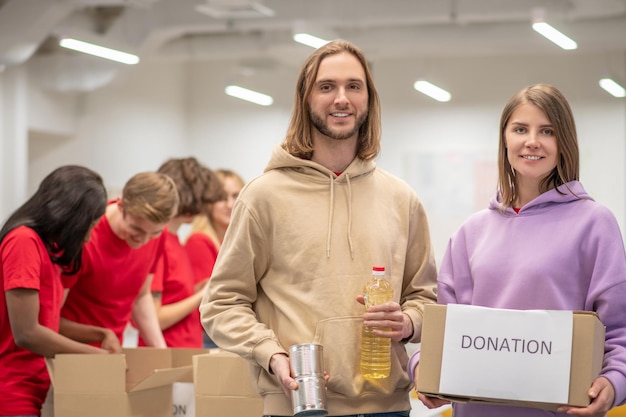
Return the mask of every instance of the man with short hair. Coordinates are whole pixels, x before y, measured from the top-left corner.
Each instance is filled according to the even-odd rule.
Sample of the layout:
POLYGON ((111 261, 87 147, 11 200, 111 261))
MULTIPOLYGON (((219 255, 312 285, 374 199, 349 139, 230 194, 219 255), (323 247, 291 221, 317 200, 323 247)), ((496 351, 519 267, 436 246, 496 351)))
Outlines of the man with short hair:
POLYGON ((126 327, 131 319, 148 346, 166 347, 158 321, 150 289, 151 278, 163 249, 163 231, 167 223, 176 212, 179 202, 175 183, 166 175, 154 172, 145 172, 134 175, 124 186, 121 198, 109 202, 105 213, 92 231, 91 240, 84 246, 81 271, 76 275, 64 280, 67 294, 62 310, 60 333, 74 339, 88 343, 96 342, 82 324, 96 325, 112 329, 121 341, 126 327))

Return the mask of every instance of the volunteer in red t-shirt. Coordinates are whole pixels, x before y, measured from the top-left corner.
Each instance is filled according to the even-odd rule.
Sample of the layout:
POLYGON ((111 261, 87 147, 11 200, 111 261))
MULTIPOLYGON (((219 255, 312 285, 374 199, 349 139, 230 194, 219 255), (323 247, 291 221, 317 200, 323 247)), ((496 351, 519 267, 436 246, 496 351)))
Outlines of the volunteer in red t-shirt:
POLYGON ((201 214, 194 218, 191 230, 185 242, 185 246, 193 267, 196 284, 207 280, 211 275, 220 246, 230 222, 233 206, 241 190, 245 184, 243 178, 233 171, 225 169, 218 169, 214 171, 224 189, 224 199, 207 205, 201 214))
POLYGON ((179 241, 178 235, 170 230, 168 225, 168 231, 164 233, 166 237, 165 248, 165 255, 161 258, 152 283, 152 290, 154 298, 157 303, 157 309, 163 333, 167 346, 174 347, 202 348, 202 327, 200 322, 199 307, 203 291, 195 292, 192 268, 184 248, 179 241))
MULTIPOLYGON (((225 169, 218 169, 214 172, 221 182, 225 193, 225 199, 207 205, 201 214, 194 219, 191 231, 185 243, 185 248, 191 262, 195 278, 196 288, 203 286, 210 277, 222 242, 230 222, 233 207, 239 193, 245 184, 243 178, 233 171, 225 169)), ((217 347, 202 328, 203 348, 213 348, 217 347)))
POLYGON ((168 175, 175 182, 179 195, 180 203, 177 214, 168 223, 165 234, 165 250, 152 283, 152 290, 160 325, 168 347, 202 348, 202 327, 199 314, 199 305, 204 292, 202 287, 196 291, 193 271, 187 254, 180 242, 177 234, 181 225, 192 221, 205 205, 223 198, 222 184, 212 171, 201 165, 194 157, 188 158, 170 159, 160 166, 158 172, 168 175))
POLYGON ((35 194, 12 214, 0 230, 0 280, 4 294, 0 299, 0 416, 39 416, 50 385, 49 375, 46 368, 45 357, 51 358, 60 353, 104 353, 122 351, 119 342, 113 333, 107 329, 83 326, 83 331, 90 337, 89 342, 100 342, 104 349, 77 342, 58 334, 63 292, 61 273, 74 274, 80 268, 83 243, 89 239, 91 229, 103 212, 106 204, 106 192, 101 177, 91 170, 78 166, 63 166, 53 171, 43 180, 35 194))
POLYGON ((104 214, 92 232, 92 238, 83 251, 81 271, 72 279, 63 280, 67 291, 67 297, 61 313, 60 333, 79 341, 84 335, 79 323, 101 326, 111 328, 121 341, 125 328, 131 319, 148 346, 166 347, 159 325, 150 289, 151 279, 162 251, 165 238, 162 233, 171 217, 176 213, 179 202, 175 184, 166 175, 153 172, 144 172, 135 175, 124 186, 122 197, 109 203, 104 214))

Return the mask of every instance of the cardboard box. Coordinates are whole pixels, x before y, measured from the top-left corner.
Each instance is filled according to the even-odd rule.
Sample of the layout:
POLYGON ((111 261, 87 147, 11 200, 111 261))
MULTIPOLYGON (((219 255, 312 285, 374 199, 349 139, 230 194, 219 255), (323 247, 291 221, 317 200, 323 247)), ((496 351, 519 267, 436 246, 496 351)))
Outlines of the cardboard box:
POLYGON ((178 381, 189 382, 193 381, 192 357, 208 351, 201 349, 128 348, 123 350, 123 354, 100 355, 96 354, 60 354, 47 362, 52 382, 54 417, 172 417, 172 384, 178 381))
POLYGON ((263 407, 263 402, 251 380, 248 362, 237 355, 217 349, 207 354, 194 356, 193 363, 196 402, 195 406, 196 416, 229 417, 258 417, 262 415, 263 407))
MULTIPOLYGON (((470 397, 449 392, 445 393, 440 392, 440 384, 442 364, 442 355, 444 347, 444 334, 446 322, 446 305, 426 305, 422 333, 418 383, 417 392, 457 402, 486 403, 506 405, 534 407, 554 411, 562 404, 543 402, 529 401, 523 398, 515 398, 507 399, 483 397, 470 397)), ((573 329, 572 334, 568 405, 585 407, 590 403, 587 392, 594 379, 598 376, 601 369, 604 354, 605 330, 597 315, 592 312, 573 312, 573 329)), ((518 378, 516 374, 501 375, 501 378, 518 378)), ((541 375, 535 374, 533 378, 541 378, 541 375)), ((525 368, 518 372, 526 372, 525 368)))

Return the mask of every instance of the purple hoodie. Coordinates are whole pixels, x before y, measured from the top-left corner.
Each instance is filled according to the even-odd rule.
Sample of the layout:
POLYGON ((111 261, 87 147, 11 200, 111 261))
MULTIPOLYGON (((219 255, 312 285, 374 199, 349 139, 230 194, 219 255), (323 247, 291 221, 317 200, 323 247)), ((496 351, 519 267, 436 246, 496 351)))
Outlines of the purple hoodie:
MULTIPOLYGON (((587 310, 597 312, 606 329, 605 355, 601 374, 610 381, 615 389, 615 406, 626 401, 626 254, 622 237, 614 215, 605 207, 592 200, 579 182, 573 181, 558 188, 564 195, 553 189, 544 193, 523 207, 517 215, 511 207, 500 213, 501 204, 498 194, 491 199, 489 208, 472 215, 451 238, 445 253, 438 279, 438 304, 466 304, 496 308, 517 309, 587 310)), ((560 415, 539 409, 454 403, 454 417, 482 417, 499 416, 515 417, 560 415)), ((408 365, 411 378, 420 356, 417 352, 411 359, 408 365)))

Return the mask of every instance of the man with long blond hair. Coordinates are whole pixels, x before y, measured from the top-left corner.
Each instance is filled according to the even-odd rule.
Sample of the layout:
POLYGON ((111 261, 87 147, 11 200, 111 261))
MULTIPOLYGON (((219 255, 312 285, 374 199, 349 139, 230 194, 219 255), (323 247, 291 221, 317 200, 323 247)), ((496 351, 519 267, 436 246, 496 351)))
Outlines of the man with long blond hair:
POLYGON ((276 147, 263 175, 249 182, 240 193, 201 307, 203 327, 220 348, 237 353, 251 363, 255 382, 264 402, 263 414, 269 416, 291 416, 294 412, 290 399, 291 391, 299 388, 290 373, 289 346, 312 342, 323 346, 327 385, 327 411, 330 416, 350 415, 408 417, 410 410, 409 392, 412 385, 405 368, 408 358, 404 343, 420 341, 423 306, 435 301, 436 272, 426 216, 417 195, 405 182, 377 167, 373 161, 380 151, 381 124, 380 105, 367 60, 357 46, 339 39, 317 49, 305 62, 298 77, 293 115, 284 142, 276 147), (361 329, 364 324, 375 329, 375 335, 391 339, 391 374, 387 379, 373 380, 364 378, 359 371, 361 329), (372 265, 384 265, 394 288, 393 301, 364 310, 362 288, 371 275, 372 265))

